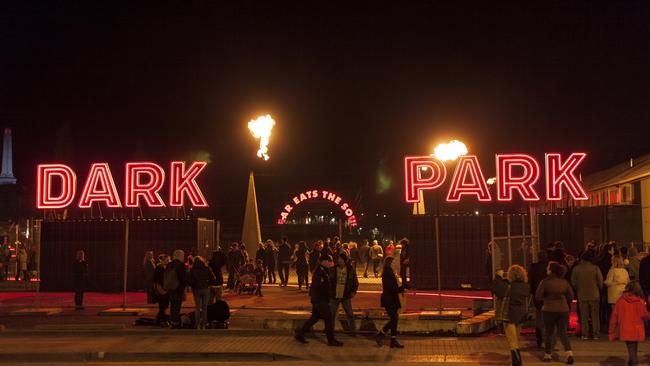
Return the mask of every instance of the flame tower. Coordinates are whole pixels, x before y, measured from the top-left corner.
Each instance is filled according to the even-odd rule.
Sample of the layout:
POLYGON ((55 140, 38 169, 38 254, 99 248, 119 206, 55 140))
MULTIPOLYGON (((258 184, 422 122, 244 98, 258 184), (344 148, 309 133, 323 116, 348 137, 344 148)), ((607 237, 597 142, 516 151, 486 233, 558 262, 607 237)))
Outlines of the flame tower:
POLYGON ((12 168, 12 143, 11 128, 4 128, 3 143, 2 162, 0 174, 0 185, 16 184, 16 179, 13 175, 12 168))

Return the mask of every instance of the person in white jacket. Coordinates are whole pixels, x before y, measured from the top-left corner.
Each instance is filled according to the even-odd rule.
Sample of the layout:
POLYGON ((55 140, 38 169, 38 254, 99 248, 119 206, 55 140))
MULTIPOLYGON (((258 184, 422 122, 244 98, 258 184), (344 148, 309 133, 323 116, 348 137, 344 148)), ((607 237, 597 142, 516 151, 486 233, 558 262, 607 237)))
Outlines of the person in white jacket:
POLYGON ((612 266, 608 272, 604 283, 607 288, 608 303, 612 309, 623 293, 626 286, 630 281, 629 275, 625 267, 624 259, 620 256, 617 255, 612 257, 612 266))

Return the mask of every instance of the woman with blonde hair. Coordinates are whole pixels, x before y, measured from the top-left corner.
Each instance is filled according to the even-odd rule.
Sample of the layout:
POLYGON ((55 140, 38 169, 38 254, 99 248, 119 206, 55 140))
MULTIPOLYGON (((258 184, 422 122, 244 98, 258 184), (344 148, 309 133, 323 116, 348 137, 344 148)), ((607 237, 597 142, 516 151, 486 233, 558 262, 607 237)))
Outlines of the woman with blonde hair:
POLYGON ((607 288, 607 299, 610 306, 610 311, 613 310, 614 306, 625 290, 626 285, 630 282, 629 274, 626 269, 623 257, 616 255, 612 257, 612 266, 608 272, 604 283, 607 288))
POLYGON ((511 351, 512 365, 514 366, 523 365, 519 348, 518 337, 522 323, 524 323, 528 314, 528 301, 530 294, 530 289, 526 270, 521 265, 513 265, 509 267, 507 274, 508 285, 502 305, 501 317, 504 322, 504 331, 511 351))

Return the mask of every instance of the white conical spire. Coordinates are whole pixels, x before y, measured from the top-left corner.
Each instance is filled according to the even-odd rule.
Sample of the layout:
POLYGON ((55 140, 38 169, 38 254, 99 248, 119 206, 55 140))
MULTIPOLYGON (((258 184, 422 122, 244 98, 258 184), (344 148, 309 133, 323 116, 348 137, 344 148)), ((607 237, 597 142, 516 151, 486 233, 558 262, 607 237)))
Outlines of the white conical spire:
POLYGON ((254 255, 257 246, 261 241, 261 234, 258 211, 254 179, 252 171, 249 176, 249 180, 247 196, 244 219, 242 235, 242 241, 245 245, 250 255, 254 255))
POLYGON ((3 138, 3 145, 2 162, 0 174, 0 185, 11 184, 15 184, 17 179, 13 176, 12 167, 12 145, 11 128, 5 128, 3 138))

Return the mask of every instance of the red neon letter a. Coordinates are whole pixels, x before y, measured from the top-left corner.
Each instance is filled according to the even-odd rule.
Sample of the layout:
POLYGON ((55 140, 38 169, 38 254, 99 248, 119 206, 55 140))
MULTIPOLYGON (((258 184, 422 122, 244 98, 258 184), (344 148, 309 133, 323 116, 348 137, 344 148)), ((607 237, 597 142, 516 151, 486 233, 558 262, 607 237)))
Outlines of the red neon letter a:
POLYGON ((413 156, 405 158, 405 198, 407 203, 419 202, 419 197, 420 191, 434 189, 442 185, 446 177, 446 170, 444 164, 438 159, 432 156, 413 156), (426 178, 421 178, 423 168, 431 169, 432 173, 430 177, 426 178))
POLYGON ((79 208, 90 208, 94 201, 105 202, 108 207, 117 208, 122 206, 117 192, 113 178, 107 163, 96 163, 91 165, 89 174, 81 195, 79 203, 79 208))
POLYGON ((157 164, 149 162, 139 162, 135 163, 126 163, 125 188, 125 207, 137 207, 141 196, 149 207, 164 207, 165 205, 158 192, 162 187, 164 183, 164 171, 162 167, 157 164), (148 175, 148 181, 144 183, 141 182, 140 175, 148 175))
POLYGON ((532 186, 539 180, 540 174, 540 167, 538 162, 532 156, 524 154, 496 154, 496 160, 497 182, 497 200, 502 201, 511 201, 513 198, 513 191, 516 190, 520 193, 524 201, 538 201, 540 198, 532 186), (523 170, 522 176, 513 177, 512 166, 520 166, 523 170))
POLYGON ((43 164, 37 166, 37 209, 54 209, 67 207, 72 201, 74 197, 76 189, 76 176, 74 172, 69 166, 61 164, 43 164), (61 193, 57 196, 52 195, 52 177, 58 177, 61 181, 61 193))
POLYGON ((175 207, 180 207, 184 205, 184 196, 187 194, 193 206, 200 207, 208 207, 207 203, 202 193, 195 180, 196 178, 207 165, 207 162, 193 162, 189 169, 185 170, 185 163, 181 161, 171 163, 170 206, 175 207))
POLYGON ((447 201, 459 201, 462 195, 475 195, 479 201, 490 201, 491 197, 477 158, 475 155, 464 155, 466 156, 461 156, 453 176, 452 182, 447 197, 447 201), (469 172, 472 182, 470 183, 466 182, 466 177, 469 172))
POLYGON ((546 188, 548 200, 562 200, 562 186, 565 186, 574 200, 588 200, 587 195, 574 173, 578 166, 587 155, 584 153, 572 153, 566 161, 562 164, 560 154, 556 153, 546 153, 546 188))

